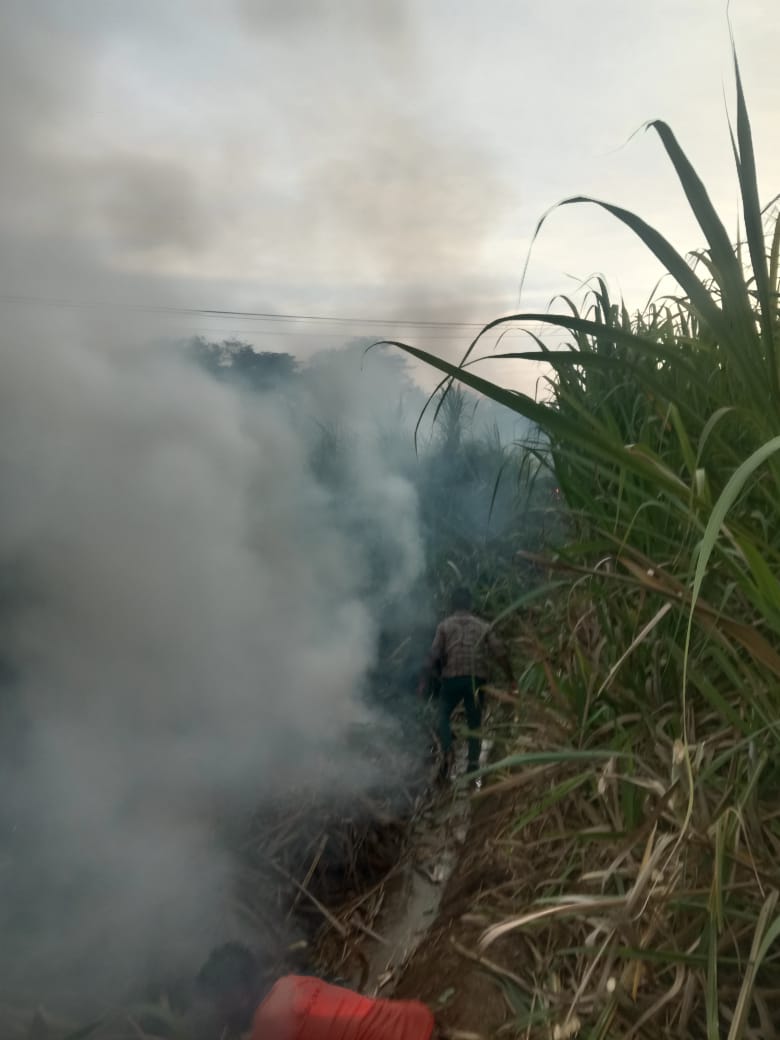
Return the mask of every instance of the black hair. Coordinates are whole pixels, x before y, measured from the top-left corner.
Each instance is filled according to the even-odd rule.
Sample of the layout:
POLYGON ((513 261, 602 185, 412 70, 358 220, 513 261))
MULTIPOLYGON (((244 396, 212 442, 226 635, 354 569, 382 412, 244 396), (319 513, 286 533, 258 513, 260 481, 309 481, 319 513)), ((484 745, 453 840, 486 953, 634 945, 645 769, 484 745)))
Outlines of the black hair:
POLYGON ((453 610, 469 610, 472 606, 472 598, 470 590, 464 586, 460 586, 453 591, 451 598, 451 605, 453 610))

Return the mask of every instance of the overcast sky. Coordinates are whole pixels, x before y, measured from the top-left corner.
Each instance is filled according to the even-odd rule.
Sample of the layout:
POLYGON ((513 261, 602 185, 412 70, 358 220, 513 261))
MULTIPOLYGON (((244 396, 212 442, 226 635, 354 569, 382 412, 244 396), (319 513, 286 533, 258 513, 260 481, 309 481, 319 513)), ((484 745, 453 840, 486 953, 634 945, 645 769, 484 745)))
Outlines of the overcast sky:
MULTIPOLYGON (((655 134, 630 135, 649 118, 666 118, 700 170, 730 229, 737 229, 737 195, 725 112, 734 102, 725 4, 715 0, 480 0, 4 0, 0 9, 0 294, 70 300, 304 314, 484 322, 517 308, 520 276, 535 223, 547 208, 569 194, 592 193, 638 210, 686 250, 700 243, 655 134)), ((650 290, 658 272, 639 246, 603 212, 568 209, 553 215, 534 248, 523 298, 525 308, 539 308, 595 271, 603 272, 637 305, 650 290)), ((761 190, 766 201, 780 189, 780 154, 775 117, 780 105, 780 21, 776 0, 732 0, 731 13, 756 140, 761 190)), ((360 327, 177 315, 158 321, 164 331, 248 337, 261 349, 292 349, 303 354, 361 331, 360 327)), ((456 353, 468 339, 468 330, 421 329, 403 333, 421 346, 456 353)))

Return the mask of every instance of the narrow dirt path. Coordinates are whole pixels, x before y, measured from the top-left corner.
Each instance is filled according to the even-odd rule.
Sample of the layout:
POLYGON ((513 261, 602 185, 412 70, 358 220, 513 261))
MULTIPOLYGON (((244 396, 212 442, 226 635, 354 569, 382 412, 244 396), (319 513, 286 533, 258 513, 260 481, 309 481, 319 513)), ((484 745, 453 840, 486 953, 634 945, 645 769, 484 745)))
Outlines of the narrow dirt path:
MULTIPOLYGON (((461 782, 467 768, 465 745, 457 751, 451 779, 444 785, 436 787, 429 803, 413 822, 408 837, 406 857, 397 875, 388 882, 381 911, 374 925, 377 939, 366 939, 360 944, 359 957, 364 967, 359 977, 349 980, 368 995, 390 995, 438 920, 439 911, 448 883, 457 870, 462 850, 467 840, 471 823, 471 789, 461 782)), ((482 744, 480 759, 482 766, 488 761, 493 741, 485 739, 482 744)))
POLYGON ((366 941, 361 951, 367 963, 367 974, 363 986, 364 992, 374 995, 391 991, 401 972, 435 922, 446 884, 456 867, 461 847, 466 839, 470 818, 469 794, 464 787, 452 786, 442 791, 415 820, 409 838, 409 853, 398 875, 390 884, 376 928, 383 941, 366 941))

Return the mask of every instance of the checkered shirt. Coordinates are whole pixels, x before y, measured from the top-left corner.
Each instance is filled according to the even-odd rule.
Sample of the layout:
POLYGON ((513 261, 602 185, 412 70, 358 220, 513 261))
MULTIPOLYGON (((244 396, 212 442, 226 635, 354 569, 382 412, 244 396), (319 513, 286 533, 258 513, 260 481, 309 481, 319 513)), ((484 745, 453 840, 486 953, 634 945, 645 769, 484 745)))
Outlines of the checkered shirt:
POLYGON ((466 611, 459 611, 445 619, 438 625, 430 653, 431 660, 440 662, 442 677, 470 676, 486 679, 490 673, 491 658, 504 652, 503 644, 495 635, 486 621, 466 611))

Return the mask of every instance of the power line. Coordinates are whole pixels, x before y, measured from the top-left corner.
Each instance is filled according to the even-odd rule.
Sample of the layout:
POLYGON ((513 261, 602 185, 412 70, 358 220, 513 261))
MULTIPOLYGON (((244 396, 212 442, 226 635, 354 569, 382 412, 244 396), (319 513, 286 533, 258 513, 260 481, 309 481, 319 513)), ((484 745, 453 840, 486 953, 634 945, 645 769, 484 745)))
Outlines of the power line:
MULTIPOLYGON (((194 334, 208 335, 217 333, 237 336, 244 335, 255 337, 326 339, 335 337, 339 335, 339 330, 316 330, 294 331, 252 327, 247 328, 202 326, 192 330, 194 334)), ((424 331, 411 337, 415 343, 417 340, 452 342, 453 334, 430 332, 424 331)))
POLYGON ((303 322, 325 323, 334 325, 432 329, 482 329, 486 323, 479 322, 449 321, 424 319, 418 320, 394 318, 374 318, 340 315, 322 315, 232 310, 221 308, 199 308, 65 299, 50 297, 16 294, 0 294, 0 301, 49 307, 86 310, 103 309, 117 309, 138 312, 179 316, 192 315, 203 317, 228 318, 276 323, 303 322))
MULTIPOLYGON (((116 302, 80 300, 32 295, 0 293, 0 302, 33 306, 79 310, 116 310, 155 314, 175 318, 198 317, 202 319, 242 320, 257 323, 247 328, 206 326, 187 330, 190 335, 211 335, 219 333, 235 336, 243 335, 256 339, 262 337, 331 340, 341 332, 346 335, 351 328, 355 334, 361 327, 366 331, 373 330, 378 339, 383 333, 390 339, 391 330, 397 329, 409 333, 408 342, 452 342, 458 332, 467 333, 469 339, 473 339, 476 331, 483 329, 486 323, 430 320, 364 318, 344 315, 323 315, 231 310, 223 308, 199 308, 116 302)), ((502 327, 503 336, 522 332, 530 328, 543 332, 538 322, 528 323, 518 321, 502 327)), ((545 329, 545 338, 551 346, 560 336, 561 330, 545 329)))

